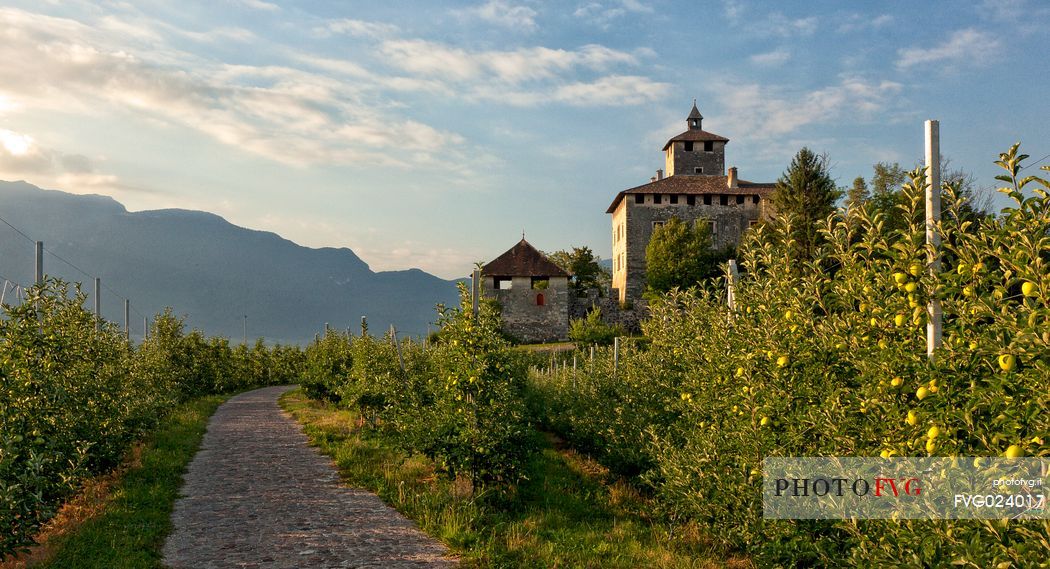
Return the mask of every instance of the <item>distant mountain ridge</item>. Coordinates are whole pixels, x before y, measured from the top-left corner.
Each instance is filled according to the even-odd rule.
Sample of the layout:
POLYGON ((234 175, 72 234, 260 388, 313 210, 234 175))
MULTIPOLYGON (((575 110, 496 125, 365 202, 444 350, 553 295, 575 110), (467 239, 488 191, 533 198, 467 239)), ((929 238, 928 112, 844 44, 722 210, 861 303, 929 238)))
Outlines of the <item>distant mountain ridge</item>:
MULTIPOLYGON (((423 335, 435 317, 435 304, 457 302, 456 284, 416 269, 375 273, 350 248, 304 248, 274 233, 237 227, 216 214, 176 209, 130 212, 110 196, 78 195, 39 188, 25 182, 0 182, 0 215, 35 239, 43 240, 47 249, 103 280, 104 284, 130 298, 136 311, 151 316, 168 305, 187 319, 188 326, 240 341, 246 313, 249 342, 260 335, 273 342, 306 343, 328 322, 333 328, 358 330, 361 315, 367 315, 372 331, 385 331, 391 323, 406 334, 423 335)), ((27 284, 33 279, 33 245, 9 228, 0 224, 0 275, 27 284)), ((71 281, 89 280, 51 255, 45 255, 45 273, 71 281)), ((110 293, 103 293, 103 314, 112 321, 123 322, 123 302, 110 293)), ((132 317, 133 335, 141 335, 142 317, 132 317)), ((92 283, 84 281, 84 291, 91 292, 92 283)))

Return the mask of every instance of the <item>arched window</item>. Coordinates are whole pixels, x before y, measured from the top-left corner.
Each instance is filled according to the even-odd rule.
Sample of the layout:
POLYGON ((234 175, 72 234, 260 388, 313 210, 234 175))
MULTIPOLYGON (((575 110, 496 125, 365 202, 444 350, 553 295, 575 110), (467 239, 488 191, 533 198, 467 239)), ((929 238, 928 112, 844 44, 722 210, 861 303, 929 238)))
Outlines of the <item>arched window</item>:
POLYGON ((539 306, 544 306, 545 304, 545 299, 544 294, 540 293, 541 294, 537 294, 536 301, 536 305, 539 306))

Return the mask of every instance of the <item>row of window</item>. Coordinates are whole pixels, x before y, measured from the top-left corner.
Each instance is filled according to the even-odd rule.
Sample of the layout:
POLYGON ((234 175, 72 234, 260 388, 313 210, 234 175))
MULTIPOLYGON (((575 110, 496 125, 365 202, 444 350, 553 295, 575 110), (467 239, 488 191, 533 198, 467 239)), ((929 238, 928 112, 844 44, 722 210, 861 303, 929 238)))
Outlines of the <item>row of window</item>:
MULTIPOLYGON (((498 290, 511 290, 513 287, 513 280, 509 277, 494 277, 494 288, 498 290)), ((542 277, 531 277, 530 288, 534 290, 545 290, 549 288, 549 279, 542 277)))
MULTIPOLYGON (((738 195, 732 196, 724 194, 705 194, 701 196, 703 205, 712 205, 713 198, 717 197, 720 205, 729 205, 731 197, 737 205, 744 204, 749 196, 743 195, 738 195)), ((668 204, 680 204, 680 197, 684 197, 687 204, 691 206, 696 204, 697 195, 688 195, 668 194, 668 204)), ((659 194, 652 194, 653 197, 652 204, 661 204, 663 200, 663 195, 659 194)), ((641 204, 645 203, 645 194, 635 194, 635 204, 641 204)), ((753 204, 759 204, 759 196, 753 195, 750 197, 753 204)))
MULTIPOLYGON (((713 141, 703 141, 703 152, 714 152, 713 144, 714 145, 713 141)), ((694 152, 694 145, 693 141, 684 141, 684 151, 689 152, 694 152)))
MULTIPOLYGON (((716 234, 717 229, 717 225, 715 221, 711 220, 706 220, 709 229, 712 236, 716 234)), ((654 230, 659 227, 662 227, 665 223, 665 221, 653 221, 652 224, 654 230)), ((749 220, 748 225, 749 228, 753 227, 760 222, 757 220, 749 220)))

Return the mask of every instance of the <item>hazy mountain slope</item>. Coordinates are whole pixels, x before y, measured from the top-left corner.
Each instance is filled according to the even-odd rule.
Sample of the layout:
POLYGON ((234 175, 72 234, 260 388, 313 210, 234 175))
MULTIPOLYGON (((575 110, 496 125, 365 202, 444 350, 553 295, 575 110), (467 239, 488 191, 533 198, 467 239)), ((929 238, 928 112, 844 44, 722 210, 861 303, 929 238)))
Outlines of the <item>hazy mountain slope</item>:
MULTIPOLYGON (((454 283, 417 270, 375 273, 347 247, 314 249, 300 246, 273 233, 240 228, 211 213, 182 210, 162 210, 131 213, 110 197, 84 196, 40 189, 24 182, 0 182, 0 215, 34 238, 44 240, 47 248, 92 274, 100 276, 109 287, 130 298, 136 311, 151 315, 168 305, 187 318, 188 325, 240 340, 244 314, 248 315, 248 336, 287 342, 309 341, 328 321, 334 328, 359 327, 360 315, 367 315, 373 330, 383 330, 393 323, 406 333, 423 334, 434 317, 434 305, 440 302, 453 303, 457 298, 454 283)), ((33 279, 33 246, 9 228, 0 224, 0 275, 26 283, 33 279)), ((69 280, 88 281, 85 277, 48 254, 45 258, 46 273, 69 280)), ((122 301, 108 291, 103 298, 103 310, 108 319, 123 322, 122 301)), ((141 334, 141 316, 132 316, 133 332, 141 334)))

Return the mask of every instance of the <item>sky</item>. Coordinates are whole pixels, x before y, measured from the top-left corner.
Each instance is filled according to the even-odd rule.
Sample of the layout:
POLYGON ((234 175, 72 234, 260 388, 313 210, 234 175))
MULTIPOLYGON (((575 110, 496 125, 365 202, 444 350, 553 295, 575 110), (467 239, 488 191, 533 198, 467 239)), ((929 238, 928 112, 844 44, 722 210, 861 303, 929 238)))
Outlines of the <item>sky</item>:
POLYGON ((183 208, 215 212, 237 225, 275 232, 305 246, 350 247, 375 270, 419 268, 446 278, 465 277, 475 262, 491 260, 525 236, 538 248, 549 251, 587 245, 604 258, 611 253, 610 219, 605 210, 619 191, 645 183, 663 164, 662 145, 682 130, 694 97, 704 117, 704 129, 728 137, 727 160, 747 181, 774 182, 802 146, 826 153, 840 187, 870 173, 878 160, 914 166, 923 155, 923 120, 940 120, 942 152, 986 189, 994 188, 997 156, 1018 140, 1034 162, 1050 153, 1050 59, 1045 42, 1050 5, 1040 0, 999 0, 984 2, 659 1, 655 0, 340 2, 263 0, 156 1, 0 0, 0 178, 76 193, 110 195, 132 210, 183 208))

